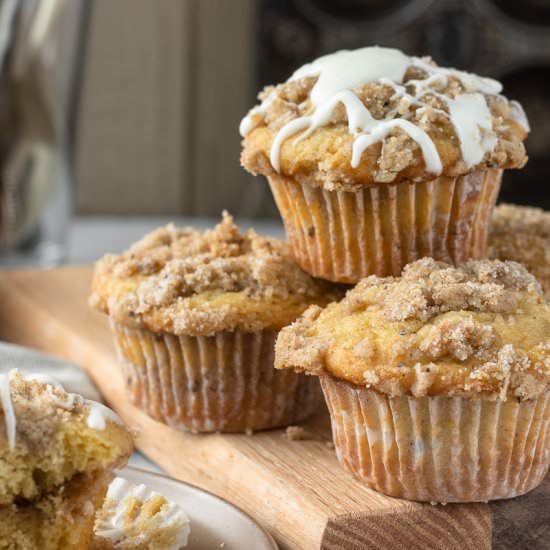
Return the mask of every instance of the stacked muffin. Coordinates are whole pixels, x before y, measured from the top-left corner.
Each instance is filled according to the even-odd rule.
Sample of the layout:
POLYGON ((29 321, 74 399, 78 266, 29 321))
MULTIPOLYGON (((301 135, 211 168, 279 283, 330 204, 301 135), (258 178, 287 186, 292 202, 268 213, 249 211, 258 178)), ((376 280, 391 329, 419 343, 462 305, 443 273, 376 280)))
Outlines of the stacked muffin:
POLYGON ((294 323, 281 331, 276 344, 276 367, 319 376, 331 416, 337 455, 343 466, 372 487, 390 495, 424 501, 450 502, 483 501, 520 495, 538 485, 548 470, 549 460, 550 308, 536 279, 519 263, 482 259, 488 257, 523 261, 543 279, 548 268, 548 224, 542 213, 529 210, 529 217, 507 206, 496 210, 490 252, 487 251, 491 217, 504 169, 521 168, 527 160, 523 142, 530 128, 520 105, 500 95, 501 85, 496 81, 452 69, 442 68, 429 59, 409 57, 394 49, 368 48, 325 56, 297 70, 286 83, 263 90, 260 102, 241 123, 243 142, 242 164, 252 173, 266 175, 282 216, 293 256, 304 271, 327 280, 356 284, 343 300, 323 308, 312 306, 294 323), (527 236, 536 226, 538 235, 527 236))
MULTIPOLYGON (((213 232, 160 228, 121 256, 106 256, 95 269, 93 305, 110 316, 133 401, 154 417, 179 428, 195 431, 239 431, 288 425, 312 414, 315 404, 311 373, 319 377, 331 415, 337 455, 344 466, 373 488, 395 496, 427 501, 481 501, 523 494, 540 483, 549 466, 550 309, 536 280, 518 263, 487 259, 490 222, 504 169, 521 168, 527 160, 523 142, 530 128, 520 105, 501 96, 501 85, 494 80, 438 66, 430 59, 410 57, 389 48, 365 48, 322 57, 296 71, 286 83, 264 89, 261 100, 240 123, 243 140, 242 164, 249 172, 266 175, 284 222, 288 244, 240 232, 227 215, 213 232), (356 285, 341 302, 339 282, 356 285)), ((497 212, 490 253, 492 258, 526 260, 504 245, 507 221, 499 225, 497 212)), ((546 252, 539 252, 529 266, 545 264, 546 252)))
POLYGON ((242 163, 250 172, 267 176, 285 225, 288 239, 296 261, 310 274, 334 281, 353 283, 368 275, 399 275, 404 265, 425 256, 454 263, 485 257, 490 214, 498 193, 503 168, 520 168, 527 162, 523 142, 529 128, 521 107, 500 95, 501 85, 493 80, 435 65, 431 60, 408 57, 396 49, 366 48, 325 56, 297 70, 286 83, 263 90, 261 103, 242 121, 241 132, 244 136, 242 163))

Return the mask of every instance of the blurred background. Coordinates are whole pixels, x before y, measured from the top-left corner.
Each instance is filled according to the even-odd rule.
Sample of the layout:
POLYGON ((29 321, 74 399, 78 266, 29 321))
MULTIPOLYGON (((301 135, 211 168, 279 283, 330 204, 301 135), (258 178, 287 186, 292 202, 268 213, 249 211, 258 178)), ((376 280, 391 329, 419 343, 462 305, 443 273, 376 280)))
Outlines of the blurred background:
POLYGON ((160 222, 171 219, 207 225, 224 207, 241 219, 274 233, 281 230, 268 186, 247 174, 239 165, 240 143, 237 127, 241 118, 254 103, 256 94, 264 85, 283 81, 300 65, 326 52, 375 44, 397 47, 412 55, 431 55, 440 64, 449 65, 501 79, 505 94, 522 102, 533 127, 527 145, 530 160, 525 170, 506 172, 501 200, 550 208, 550 189, 545 170, 550 159, 550 4, 549 0, 289 0, 0 0, 0 116, 2 121, 0 202, 0 240, 5 250, 16 247, 32 249, 69 238, 69 248, 50 249, 45 262, 86 261, 110 246, 114 251, 160 222), (18 238, 17 217, 30 219, 18 238))

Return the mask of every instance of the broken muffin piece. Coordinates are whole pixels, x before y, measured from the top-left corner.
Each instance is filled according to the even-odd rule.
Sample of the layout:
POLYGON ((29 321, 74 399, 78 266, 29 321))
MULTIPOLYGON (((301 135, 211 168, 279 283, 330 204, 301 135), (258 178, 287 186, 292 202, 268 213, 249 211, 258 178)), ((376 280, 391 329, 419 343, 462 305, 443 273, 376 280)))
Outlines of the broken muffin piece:
POLYGON ((16 371, 0 375, 0 550, 69 550, 86 548, 91 538, 96 508, 101 505, 115 469, 125 465, 133 449, 133 436, 114 412, 103 405, 66 392, 55 381, 39 376, 24 377, 16 371))

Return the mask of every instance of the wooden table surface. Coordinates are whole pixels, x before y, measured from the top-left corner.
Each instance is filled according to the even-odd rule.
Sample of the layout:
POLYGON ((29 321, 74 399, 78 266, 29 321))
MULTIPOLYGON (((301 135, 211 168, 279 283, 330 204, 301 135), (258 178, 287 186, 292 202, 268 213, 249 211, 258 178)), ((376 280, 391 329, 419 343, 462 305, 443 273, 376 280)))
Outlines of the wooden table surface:
POLYGON ((128 424, 138 430, 137 448, 175 477, 202 487, 230 500, 248 512, 270 530, 282 549, 310 550, 320 548, 334 550, 370 549, 410 550, 491 549, 550 549, 550 484, 548 480, 530 495, 509 501, 486 504, 434 506, 390 498, 370 490, 340 468, 331 445, 329 414, 323 406, 312 420, 304 424, 307 440, 290 441, 283 430, 273 430, 252 435, 195 435, 178 432, 149 418, 128 402, 106 319, 86 306, 91 274, 90 267, 72 267, 48 271, 0 272, 0 339, 54 353, 82 366, 89 372, 108 402, 128 424))

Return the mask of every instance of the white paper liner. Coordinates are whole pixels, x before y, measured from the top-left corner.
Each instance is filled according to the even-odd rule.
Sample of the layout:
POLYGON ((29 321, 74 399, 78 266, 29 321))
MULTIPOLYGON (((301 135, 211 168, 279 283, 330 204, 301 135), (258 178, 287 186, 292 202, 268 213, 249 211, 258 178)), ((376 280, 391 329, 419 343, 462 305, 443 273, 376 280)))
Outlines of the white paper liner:
POLYGON ((374 489, 392 496, 413 500, 439 502, 460 502, 485 501, 515 497, 533 489, 545 478, 550 462, 550 438, 548 434, 550 419, 550 391, 533 401, 470 399, 443 396, 416 398, 406 396, 392 397, 323 375, 321 383, 331 417, 336 454, 343 466, 374 489))
POLYGON ((488 226, 492 210, 499 190, 502 170, 492 169, 454 177, 440 177, 430 181, 365 187, 356 192, 342 191, 329 191, 279 176, 269 176, 269 182, 285 226, 286 235, 296 261, 306 271, 314 276, 338 282, 353 283, 368 275, 399 275, 406 264, 425 256, 455 264, 485 256, 487 247, 488 226))
POLYGON ((147 330, 129 328, 112 323, 116 343, 124 371, 128 391, 132 402, 151 416, 175 428, 194 432, 235 431, 258 430, 285 426, 302 421, 314 412, 320 401, 319 382, 313 377, 300 376, 290 371, 277 371, 273 367, 276 332, 262 331, 254 333, 234 332, 220 332, 213 336, 177 336, 165 333, 157 334, 147 330))

